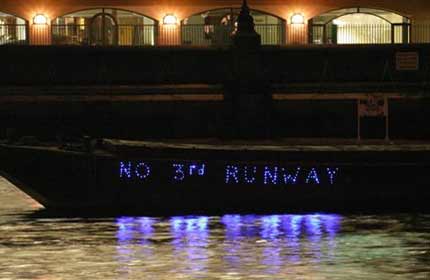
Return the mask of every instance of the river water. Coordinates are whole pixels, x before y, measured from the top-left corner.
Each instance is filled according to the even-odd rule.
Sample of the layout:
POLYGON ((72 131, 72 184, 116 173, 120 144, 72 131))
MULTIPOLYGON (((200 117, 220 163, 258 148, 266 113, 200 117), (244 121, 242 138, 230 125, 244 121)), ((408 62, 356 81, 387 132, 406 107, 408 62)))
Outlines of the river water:
POLYGON ((21 193, 8 182, 0 177, 0 279, 200 279, 408 279, 430 279, 430 215, 421 214, 365 215, 348 215, 315 213, 303 214, 199 216, 86 218, 56 218, 33 214, 40 209, 39 205, 21 193))

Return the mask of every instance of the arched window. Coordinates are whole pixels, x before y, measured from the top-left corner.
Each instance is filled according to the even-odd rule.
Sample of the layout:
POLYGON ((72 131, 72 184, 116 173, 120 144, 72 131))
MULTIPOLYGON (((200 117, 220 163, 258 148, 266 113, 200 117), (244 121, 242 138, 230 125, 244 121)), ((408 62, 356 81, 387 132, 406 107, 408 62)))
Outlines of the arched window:
POLYGON ((156 41, 156 32, 157 22, 153 19, 143 15, 127 11, 115 9, 102 8, 98 9, 85 10, 72 13, 56 18, 52 23, 52 44, 80 45, 103 46, 135 46, 154 45, 156 41))
POLYGON ((405 43, 409 42, 410 28, 409 19, 399 14, 383 10, 367 8, 348 8, 328 12, 318 16, 310 20, 309 29, 311 43, 316 44, 377 44, 400 43, 405 43))
POLYGON ((9 44, 28 44, 28 34, 27 23, 25 20, 12 15, 0 12, 0 45, 9 44))
MULTIPOLYGON (((212 10, 193 15, 185 19, 181 23, 181 34, 182 44, 187 45, 195 45, 206 46, 210 45, 219 46, 231 45, 231 36, 236 32, 237 24, 237 18, 241 8, 225 8, 223 9, 212 10)), ((251 10, 251 15, 253 16, 256 30, 261 36, 262 44, 269 45, 279 45, 285 43, 285 21, 278 17, 259 11, 251 10)))

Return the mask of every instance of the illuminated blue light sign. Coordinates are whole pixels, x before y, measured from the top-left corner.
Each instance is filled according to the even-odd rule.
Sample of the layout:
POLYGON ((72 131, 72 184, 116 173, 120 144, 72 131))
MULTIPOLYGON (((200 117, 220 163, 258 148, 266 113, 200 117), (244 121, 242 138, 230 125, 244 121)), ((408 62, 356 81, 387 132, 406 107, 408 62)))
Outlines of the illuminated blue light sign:
POLYGON ((205 174, 205 164, 187 164, 189 165, 183 164, 175 163, 173 164, 172 164, 174 171, 173 180, 178 182, 182 181, 188 176, 204 176, 205 174))
POLYGON ((158 176, 161 175, 174 183, 182 183, 188 180, 220 180, 219 183, 229 185, 299 185, 335 185, 339 172, 339 168, 319 167, 304 167, 300 166, 292 167, 287 167, 275 165, 248 165, 238 164, 214 165, 212 166, 202 162, 176 162, 172 163, 166 162, 161 162, 153 166, 150 163, 141 161, 121 161, 119 164, 119 175, 121 180, 131 180, 144 181, 151 176, 153 169, 158 169, 158 176))
POLYGON ((306 183, 308 184, 312 182, 317 183, 315 184, 320 184, 320 182, 317 171, 316 172, 315 168, 312 168, 309 173, 306 179, 306 183))
POLYGON ((225 169, 225 184, 257 184, 259 175, 261 179, 260 182, 265 185, 292 185, 301 183, 317 185, 321 184, 321 176, 324 175, 330 185, 334 185, 339 168, 332 168, 318 169, 313 167, 306 170, 301 167, 300 166, 292 169, 276 166, 264 166, 259 168, 256 166, 249 166, 227 165, 225 169), (260 170, 260 174, 258 174, 258 170, 260 170))
POLYGON ((120 162, 120 178, 126 178, 130 179, 133 178, 137 178, 143 180, 150 176, 151 172, 151 168, 149 164, 142 162, 133 163, 131 162, 120 162))
POLYGON ((274 184, 275 186, 278 182, 278 167, 276 166, 272 168, 267 166, 265 166, 264 169, 264 183, 265 185, 270 184, 274 184))
POLYGON ((252 167, 245 166, 244 169, 244 181, 248 184, 252 184, 256 182, 256 175, 257 167, 255 167, 255 166, 251 168, 252 167))
POLYGON ((239 168, 236 166, 227 165, 226 167, 225 182, 227 184, 231 182, 232 180, 236 183, 239 183, 239 179, 238 175, 239 171, 239 168))

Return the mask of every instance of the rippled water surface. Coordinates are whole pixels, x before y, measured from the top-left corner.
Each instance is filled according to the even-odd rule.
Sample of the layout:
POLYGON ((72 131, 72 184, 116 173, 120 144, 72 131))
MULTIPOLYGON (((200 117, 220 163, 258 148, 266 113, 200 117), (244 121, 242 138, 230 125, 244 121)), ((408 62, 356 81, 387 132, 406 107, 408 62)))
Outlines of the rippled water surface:
POLYGON ((409 214, 389 215, 343 215, 318 213, 301 215, 290 214, 261 216, 253 215, 152 217, 123 217, 96 219, 70 218, 36 218, 32 215, 38 206, 17 192, 9 183, 0 178, 0 279, 391 279, 430 279, 430 215, 409 214))

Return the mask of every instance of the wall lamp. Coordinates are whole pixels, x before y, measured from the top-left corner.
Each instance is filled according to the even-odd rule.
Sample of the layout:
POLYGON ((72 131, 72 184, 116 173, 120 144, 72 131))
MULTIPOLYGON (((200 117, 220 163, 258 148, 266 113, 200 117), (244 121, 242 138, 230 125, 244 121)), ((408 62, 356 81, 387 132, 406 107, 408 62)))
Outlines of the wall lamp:
POLYGON ((166 14, 163 19, 163 24, 166 25, 176 25, 177 23, 177 17, 175 15, 171 14, 166 14))
POLYGON ((38 25, 44 25, 48 24, 48 20, 46 16, 42 14, 38 14, 34 16, 33 20, 33 24, 38 25))
POLYGON ((291 19, 291 23, 294 24, 304 24, 304 17, 303 15, 299 13, 296 13, 292 15, 291 19))

